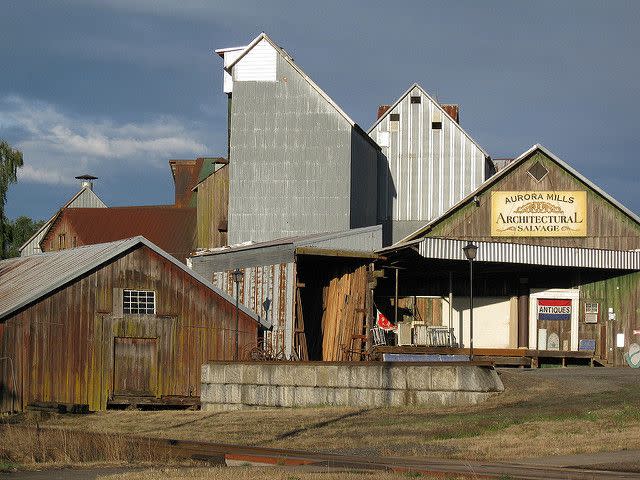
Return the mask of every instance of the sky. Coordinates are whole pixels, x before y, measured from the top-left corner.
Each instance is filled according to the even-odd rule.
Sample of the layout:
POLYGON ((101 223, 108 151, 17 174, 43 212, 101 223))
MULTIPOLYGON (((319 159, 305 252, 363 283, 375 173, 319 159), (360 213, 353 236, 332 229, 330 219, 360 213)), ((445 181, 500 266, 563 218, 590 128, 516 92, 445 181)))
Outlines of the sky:
POLYGON ((493 158, 514 157, 539 142, 636 213, 640 213, 640 132, 640 1, 380 1, 356 1, 89 0, 3 1, 0 41, 0 137, 23 152, 24 164, 17 183, 9 188, 6 215, 12 219, 20 215, 46 220, 80 188, 75 176, 86 173, 98 176, 94 190, 110 206, 173 203, 174 191, 168 160, 226 155, 226 98, 222 90, 222 61, 212 50, 247 44, 263 30, 292 56, 298 65, 366 131, 373 124, 378 104, 392 103, 415 81, 441 102, 461 105, 460 124, 493 158))

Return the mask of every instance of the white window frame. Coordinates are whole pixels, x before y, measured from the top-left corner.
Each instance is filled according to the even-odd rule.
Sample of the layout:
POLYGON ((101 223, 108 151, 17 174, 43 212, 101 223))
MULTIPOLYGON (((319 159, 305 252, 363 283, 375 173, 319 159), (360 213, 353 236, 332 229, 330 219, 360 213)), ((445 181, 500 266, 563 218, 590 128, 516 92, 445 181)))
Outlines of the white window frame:
POLYGON ((156 315, 156 292, 147 290, 124 289, 122 298, 123 312, 125 314, 147 314, 156 315), (153 301, 152 310, 149 311, 148 295, 151 294, 153 301), (127 308, 127 294, 129 294, 129 305, 127 308), (141 294, 144 294, 144 302, 141 298, 141 294), (133 305, 137 305, 134 312, 133 305), (141 302, 144 305, 141 309, 141 302))

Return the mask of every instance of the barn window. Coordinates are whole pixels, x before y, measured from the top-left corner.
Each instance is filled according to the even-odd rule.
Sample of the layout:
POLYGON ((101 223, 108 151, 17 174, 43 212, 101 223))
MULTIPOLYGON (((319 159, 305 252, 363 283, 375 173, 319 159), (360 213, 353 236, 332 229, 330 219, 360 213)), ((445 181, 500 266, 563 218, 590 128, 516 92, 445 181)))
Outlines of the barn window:
POLYGON ((419 96, 412 96, 410 100, 410 103, 413 104, 421 104, 421 97, 419 96))
POLYGON ((391 115, 390 113, 390 121, 394 122, 398 122, 400 119, 400 114, 396 113, 392 113, 391 115))
POLYGON ((432 129, 434 130, 438 130, 442 129, 442 122, 440 121, 433 121, 432 124, 432 129))
POLYGON ((155 314, 155 291, 128 290, 123 290, 123 314, 155 314))
POLYGON ((549 171, 538 161, 536 163, 529 168, 528 172, 535 180, 539 182, 547 175, 549 171))

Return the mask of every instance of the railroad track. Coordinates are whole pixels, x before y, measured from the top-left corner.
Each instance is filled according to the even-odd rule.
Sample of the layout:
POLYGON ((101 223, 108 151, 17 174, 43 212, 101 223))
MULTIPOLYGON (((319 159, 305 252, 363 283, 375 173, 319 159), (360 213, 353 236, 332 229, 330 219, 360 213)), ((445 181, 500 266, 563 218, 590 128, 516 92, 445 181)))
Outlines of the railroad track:
MULTIPOLYGON (((133 445, 141 445, 169 453, 173 458, 187 458, 219 464, 234 465, 250 464, 255 465, 310 466, 348 470, 381 470, 397 472, 412 472, 435 476, 463 475, 472 478, 496 478, 507 477, 516 479, 547 480, 587 480, 640 479, 640 472, 627 472, 541 465, 527 465, 514 462, 493 462, 411 457, 392 457, 332 454, 297 450, 235 445, 228 444, 127 435, 123 437, 133 445)), ((64 429, 69 434, 112 436, 106 434, 64 429)), ((42 430, 61 430, 56 428, 42 428, 42 430)), ((113 435, 122 439, 123 435, 113 435)))
POLYGON ((174 455, 235 465, 252 464, 291 466, 320 466, 330 468, 366 470, 382 470, 398 472, 413 472, 437 476, 464 475, 473 478, 499 478, 507 476, 512 478, 529 479, 603 480, 614 479, 640 479, 640 473, 546 466, 526 465, 516 463, 473 461, 426 458, 389 457, 376 457, 322 453, 294 450, 244 446, 182 440, 137 438, 136 441, 151 442, 161 448, 169 448, 174 455))

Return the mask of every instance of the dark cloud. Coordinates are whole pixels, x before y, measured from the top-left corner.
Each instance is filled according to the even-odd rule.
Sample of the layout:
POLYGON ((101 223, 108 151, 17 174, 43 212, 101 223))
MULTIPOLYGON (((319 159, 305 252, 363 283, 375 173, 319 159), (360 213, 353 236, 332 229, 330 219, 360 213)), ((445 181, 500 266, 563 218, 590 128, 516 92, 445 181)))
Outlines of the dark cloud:
POLYGON ((635 155, 640 145, 635 126, 640 103, 640 63, 636 51, 640 41, 640 2, 537 1, 533 2, 328 1, 324 2, 261 1, 71 0, 50 3, 24 0, 3 5, 4 22, 0 34, 0 62, 8 66, 0 77, 0 137, 29 148, 25 160, 31 169, 9 193, 8 215, 48 216, 75 191, 68 177, 84 167, 97 170, 101 177, 96 189, 112 203, 159 203, 171 200, 171 176, 166 161, 173 156, 216 155, 226 152, 226 104, 222 89, 221 62, 212 49, 245 44, 261 31, 267 31, 336 102, 366 130, 373 122, 377 104, 392 102, 415 81, 440 100, 460 103, 462 126, 494 157, 515 156, 536 142, 545 145, 633 210, 640 211, 640 202, 634 194, 640 169, 635 155), (6 99, 18 99, 24 106, 44 112, 36 134, 15 118, 16 110, 6 99), (32 184, 39 168, 47 183, 32 184))

